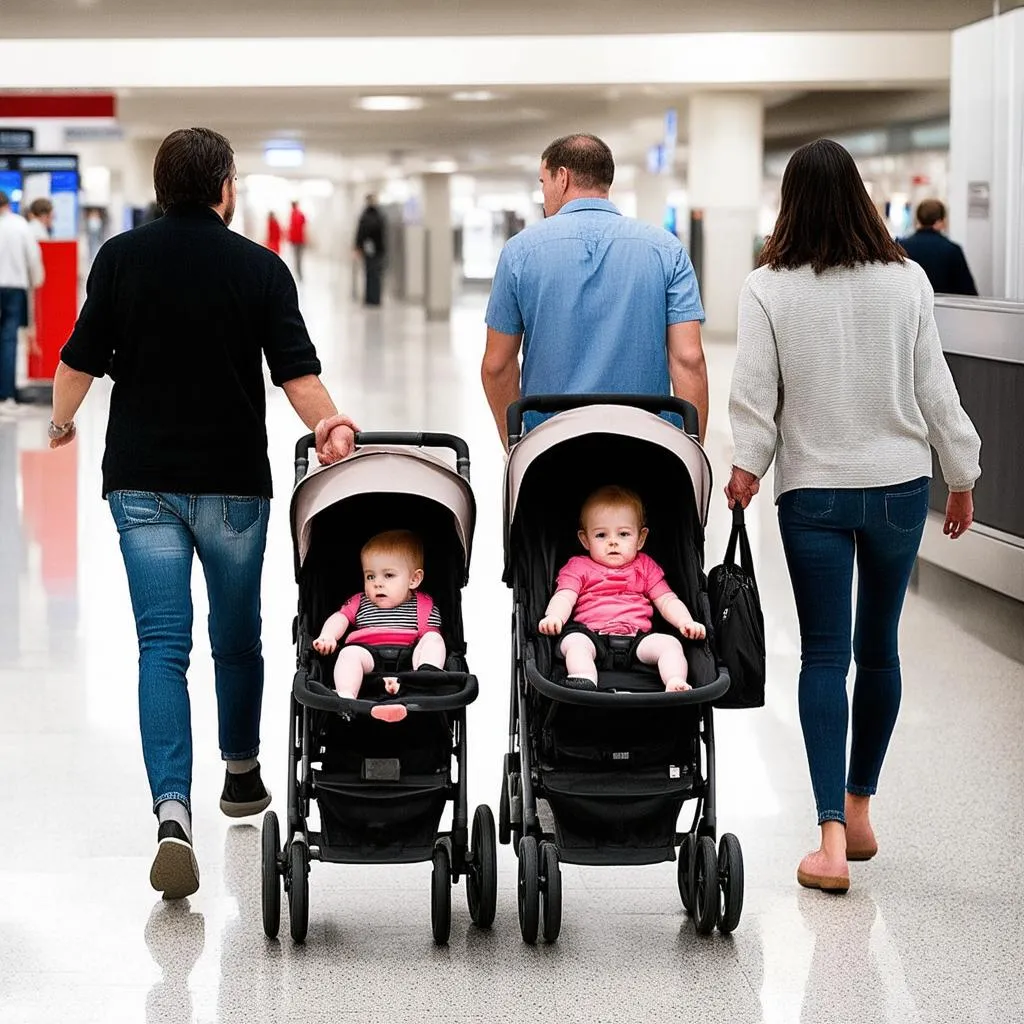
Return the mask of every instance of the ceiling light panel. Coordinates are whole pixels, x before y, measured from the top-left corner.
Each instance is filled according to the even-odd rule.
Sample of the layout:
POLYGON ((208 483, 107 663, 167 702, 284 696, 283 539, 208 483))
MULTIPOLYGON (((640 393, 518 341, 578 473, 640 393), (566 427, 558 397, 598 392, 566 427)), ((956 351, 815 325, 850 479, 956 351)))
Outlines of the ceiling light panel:
POLYGON ((361 110, 383 112, 399 112, 420 110, 424 105, 423 97, 413 96, 391 95, 382 95, 378 96, 366 96, 360 97, 356 104, 361 110))

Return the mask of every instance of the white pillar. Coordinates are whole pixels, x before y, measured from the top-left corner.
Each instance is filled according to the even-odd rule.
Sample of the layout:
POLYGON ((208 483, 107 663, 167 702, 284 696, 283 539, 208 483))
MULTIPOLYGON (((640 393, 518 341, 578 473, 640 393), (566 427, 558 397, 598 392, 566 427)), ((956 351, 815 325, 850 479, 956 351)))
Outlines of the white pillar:
POLYGON ((1024 96, 1020 82, 1020 69, 1024 61, 1024 10, 1018 9, 953 32, 952 40, 949 203, 949 235, 963 246, 980 295, 1024 301, 1024 261, 1021 251, 1024 240, 1024 183, 1021 172, 1024 155, 1024 96))
POLYGON ((696 254, 700 263, 702 297, 707 319, 708 333, 735 334, 738 298, 743 281, 752 268, 763 177, 763 98, 758 94, 738 93, 696 93, 689 102, 689 168, 688 177, 690 208, 702 218, 702 251, 696 254))
POLYGON ((127 142, 124 173, 122 178, 125 204, 142 208, 155 200, 155 194, 153 179, 154 162, 160 144, 160 140, 148 139, 138 139, 127 142))
POLYGON ((428 320, 439 320, 448 318, 451 309, 452 295, 452 280, 454 261, 454 243, 451 216, 450 187, 450 174, 431 174, 423 175, 423 220, 426 231, 426 273, 425 306, 428 320))

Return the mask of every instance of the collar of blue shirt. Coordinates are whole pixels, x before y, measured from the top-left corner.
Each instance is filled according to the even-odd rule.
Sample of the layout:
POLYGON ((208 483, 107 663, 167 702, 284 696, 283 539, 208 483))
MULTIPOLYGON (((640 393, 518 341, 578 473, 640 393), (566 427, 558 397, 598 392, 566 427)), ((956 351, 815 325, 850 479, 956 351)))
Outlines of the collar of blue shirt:
POLYGON ((566 204, 558 211, 558 215, 583 211, 593 210, 606 212, 621 216, 620 210, 609 200, 593 197, 576 199, 566 204))

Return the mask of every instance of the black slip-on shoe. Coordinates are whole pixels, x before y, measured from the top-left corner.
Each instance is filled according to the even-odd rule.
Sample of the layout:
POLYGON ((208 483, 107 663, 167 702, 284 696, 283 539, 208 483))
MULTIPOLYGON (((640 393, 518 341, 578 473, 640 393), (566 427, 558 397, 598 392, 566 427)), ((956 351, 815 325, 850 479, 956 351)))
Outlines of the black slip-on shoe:
POLYGON ((262 782, 259 764, 246 773, 234 774, 226 771, 224 787, 220 801, 220 808, 224 814, 230 817, 244 817, 256 814, 268 807, 271 802, 271 795, 262 782))
POLYGON ((199 889, 199 870, 192 846, 179 823, 169 820, 160 824, 158 831, 158 851, 151 867, 150 882, 155 891, 162 892, 164 900, 182 899, 194 893, 199 889))

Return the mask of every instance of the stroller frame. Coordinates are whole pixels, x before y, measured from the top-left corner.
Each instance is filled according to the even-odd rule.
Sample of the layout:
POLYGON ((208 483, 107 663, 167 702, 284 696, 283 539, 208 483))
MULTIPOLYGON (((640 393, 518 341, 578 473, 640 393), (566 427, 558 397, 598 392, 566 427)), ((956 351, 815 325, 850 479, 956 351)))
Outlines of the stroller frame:
MULTIPOLYGON (((679 847, 677 884, 685 911, 694 915, 698 933, 709 934, 717 925, 722 932, 734 931, 742 910, 743 886, 742 854, 737 838, 730 834, 724 835, 718 850, 714 719, 711 705, 729 690, 728 670, 715 658, 716 680, 683 693, 649 692, 606 692, 566 688, 547 679, 537 666, 537 648, 522 581, 511 571, 507 578, 513 590, 512 642, 508 748, 504 761, 499 809, 498 840, 505 845, 511 843, 519 860, 518 905, 521 933, 526 943, 536 942, 540 928, 546 941, 554 942, 561 928, 561 898, 560 861, 588 864, 638 864, 664 860, 666 856, 632 856, 626 850, 560 850, 556 833, 543 825, 537 802, 548 797, 530 729, 531 690, 559 704, 598 709, 623 708, 668 709, 690 704, 699 715, 696 765, 682 802, 696 801, 692 822, 687 832, 675 831, 671 845, 679 847)), ((576 395, 568 396, 536 396, 517 401, 506 411, 510 449, 521 437, 524 412, 559 412, 595 404, 632 406, 653 413, 670 412, 682 416, 685 432, 695 438, 698 431, 696 410, 690 404, 674 398, 630 395, 576 395)), ((706 592, 702 592, 699 618, 711 622, 706 592)), ((512 518, 506 511, 506 552, 511 540, 512 518)))
MULTIPOLYGON (((344 698, 322 680, 322 665, 316 661, 309 629, 301 610, 293 622, 293 637, 297 650, 297 667, 290 696, 286 832, 283 848, 277 815, 271 811, 264 816, 262 840, 262 893, 264 930, 271 939, 279 932, 281 884, 288 894, 290 931, 294 942, 304 942, 308 928, 310 862, 386 864, 432 860, 431 917, 434 940, 439 945, 448 942, 451 919, 451 885, 465 875, 471 918, 480 927, 490 927, 495 916, 497 876, 493 814, 485 804, 476 809, 470 834, 465 769, 467 761, 466 708, 478 694, 477 678, 467 671, 461 650, 452 653, 462 671, 400 671, 400 648, 380 648, 384 671, 399 678, 401 693, 390 702, 405 705, 408 717, 396 726, 382 725, 383 730, 400 729, 415 719, 428 723, 439 749, 448 750, 448 766, 441 776, 400 776, 397 758, 365 758, 360 786, 377 788, 388 797, 420 798, 429 802, 422 818, 433 821, 432 812, 443 813, 443 804, 452 803, 452 828, 447 831, 430 830, 431 840, 386 848, 332 843, 323 802, 328 795, 351 793, 356 785, 349 772, 344 776, 314 769, 318 737, 336 718, 345 724, 369 715, 378 701, 344 698), (312 801, 317 799, 322 822, 320 831, 311 830, 309 819, 312 801), (445 727, 432 717, 444 712, 445 727), (424 713, 433 713, 431 720, 419 718, 424 713), (451 771, 452 757, 458 772, 451 771)), ((448 434, 375 433, 356 435, 357 446, 448 447, 455 451, 458 475, 469 484, 469 451, 463 440, 448 434)), ((296 443, 295 486, 306 478, 309 451, 316 440, 311 433, 296 443)), ((364 688, 379 683, 381 672, 366 675, 364 688)), ((296 549, 296 576, 302 566, 296 549)))

